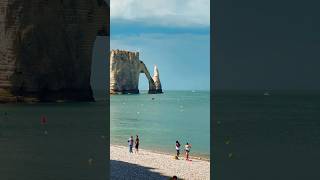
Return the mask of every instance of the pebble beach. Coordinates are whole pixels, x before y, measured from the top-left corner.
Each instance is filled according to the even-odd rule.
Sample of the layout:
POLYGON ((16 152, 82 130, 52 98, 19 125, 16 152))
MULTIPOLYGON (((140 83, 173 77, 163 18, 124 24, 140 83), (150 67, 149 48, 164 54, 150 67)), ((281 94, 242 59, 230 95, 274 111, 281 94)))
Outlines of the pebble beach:
POLYGON ((139 153, 128 153, 128 147, 115 145, 110 145, 110 152, 111 174, 111 180, 124 179, 134 179, 145 180, 149 179, 158 180, 167 180, 171 177, 175 175, 180 179, 191 180, 210 180, 210 162, 206 160, 191 157, 191 161, 186 161, 182 151, 179 160, 174 159, 174 154, 170 155, 169 154, 159 153, 147 150, 141 149, 140 148, 139 153))

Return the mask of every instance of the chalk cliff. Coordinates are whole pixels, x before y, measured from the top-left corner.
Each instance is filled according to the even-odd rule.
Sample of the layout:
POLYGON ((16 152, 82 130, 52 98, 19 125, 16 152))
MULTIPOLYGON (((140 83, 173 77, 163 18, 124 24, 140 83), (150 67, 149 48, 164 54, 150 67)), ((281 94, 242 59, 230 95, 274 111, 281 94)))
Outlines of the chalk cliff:
POLYGON ((162 93, 162 89, 160 80, 159 76, 159 72, 157 67, 155 64, 154 69, 154 74, 153 78, 152 78, 155 84, 155 87, 156 93, 162 93))
POLYGON ((92 1, 80 0, 0 0, 0 102, 17 101, 52 101, 61 100, 92 101, 93 97, 90 82, 92 52, 93 46, 96 36, 108 36, 109 7, 104 0, 96 0, 92 1))
POLYGON ((125 94, 129 93, 136 94, 140 92, 138 88, 139 84, 139 79, 140 73, 144 73, 148 79, 149 85, 149 94, 158 93, 163 93, 158 90, 157 91, 157 87, 161 87, 160 81, 154 82, 154 80, 151 76, 144 63, 139 58, 139 52, 133 52, 118 50, 112 50, 110 54, 110 94, 125 94))

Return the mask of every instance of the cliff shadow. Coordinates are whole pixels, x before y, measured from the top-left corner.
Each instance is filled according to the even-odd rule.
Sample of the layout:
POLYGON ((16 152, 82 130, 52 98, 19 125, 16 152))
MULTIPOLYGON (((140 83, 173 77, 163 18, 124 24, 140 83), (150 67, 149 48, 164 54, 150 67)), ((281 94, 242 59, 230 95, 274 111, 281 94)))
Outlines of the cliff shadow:
POLYGON ((152 171, 154 168, 147 167, 138 165, 137 164, 133 164, 126 162, 114 160, 110 160, 110 166, 111 178, 112 180, 125 179, 136 179, 145 180, 149 179, 158 180, 167 180, 171 178, 168 176, 163 175, 157 172, 152 171))
POLYGON ((93 92, 94 99, 98 101, 101 100, 106 100, 106 96, 108 95, 109 87, 108 89, 109 83, 109 57, 108 55, 110 46, 109 41, 109 36, 97 36, 94 43, 92 57, 91 71, 90 82, 93 92))

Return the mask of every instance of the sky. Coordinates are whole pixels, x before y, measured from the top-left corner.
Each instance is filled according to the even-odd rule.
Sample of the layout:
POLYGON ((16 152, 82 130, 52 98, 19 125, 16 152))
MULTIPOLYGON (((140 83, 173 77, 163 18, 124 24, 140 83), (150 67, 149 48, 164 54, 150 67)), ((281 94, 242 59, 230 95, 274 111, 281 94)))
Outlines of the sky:
POLYGON ((286 1, 263 1, 247 0, 243 1, 231 0, 219 0, 214 4, 215 28, 215 59, 213 65, 214 83, 213 85, 215 89, 272 89, 289 90, 320 89, 319 77, 320 77, 319 71, 320 63, 319 59, 320 37, 320 26, 319 21, 320 17, 318 5, 303 3, 294 0, 289 3, 286 1))
MULTIPOLYGON (((140 60, 144 61, 152 76, 153 74, 153 66, 157 64, 163 89, 164 90, 209 90, 210 86, 210 0, 116 0, 111 0, 110 5, 110 49, 118 49, 134 51, 139 51, 140 56, 140 60)), ((141 74, 140 79, 139 90, 148 90, 148 83, 145 76, 141 74)))
MULTIPOLYGON (((234 0, 217 0, 213 6, 212 12, 215 18, 214 39, 214 51, 212 63, 213 85, 214 89, 301 89, 320 90, 319 75, 320 60, 319 62, 320 30, 318 6, 305 3, 303 4, 296 0, 290 1, 290 9, 287 2, 271 0, 273 1, 260 2, 253 0, 238 1, 234 0)), ((153 64, 158 64, 160 72, 160 76, 164 89, 209 89, 209 47, 209 19, 209 1, 193 1, 155 0, 151 1, 133 0, 112 0, 111 5, 111 48, 126 49, 140 51, 141 58, 146 64, 152 74, 153 64)), ((148 84, 142 75, 141 85, 145 90, 148 84)))

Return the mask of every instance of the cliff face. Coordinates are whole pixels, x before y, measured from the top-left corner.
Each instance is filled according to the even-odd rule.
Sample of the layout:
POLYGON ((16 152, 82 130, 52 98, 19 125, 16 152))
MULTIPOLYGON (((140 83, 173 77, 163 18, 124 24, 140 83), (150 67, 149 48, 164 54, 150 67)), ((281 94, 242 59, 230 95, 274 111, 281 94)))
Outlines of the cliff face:
POLYGON ((127 93, 131 93, 135 94, 139 93, 138 84, 139 86, 139 77, 140 73, 144 73, 149 81, 149 93, 158 93, 156 84, 151 76, 145 65, 139 58, 139 52, 133 52, 117 50, 112 50, 110 54, 110 93, 113 94, 122 93, 126 94, 127 93))
POLYGON ((96 0, 92 1, 80 0, 0 0, 0 101, 4 102, 11 101, 25 101, 29 100, 40 101, 70 100, 83 101, 92 101, 93 97, 90 82, 92 51, 94 42, 97 35, 108 36, 108 31, 109 9, 104 0, 96 0))
POLYGON ((159 76, 159 72, 157 66, 154 66, 154 74, 153 78, 152 78, 155 84, 155 89, 156 93, 162 93, 162 88, 159 76))

